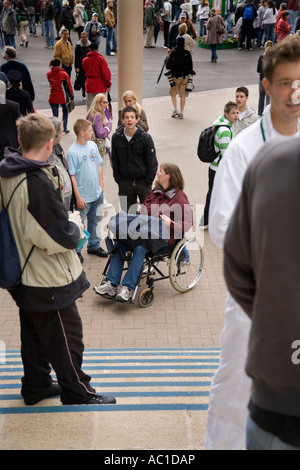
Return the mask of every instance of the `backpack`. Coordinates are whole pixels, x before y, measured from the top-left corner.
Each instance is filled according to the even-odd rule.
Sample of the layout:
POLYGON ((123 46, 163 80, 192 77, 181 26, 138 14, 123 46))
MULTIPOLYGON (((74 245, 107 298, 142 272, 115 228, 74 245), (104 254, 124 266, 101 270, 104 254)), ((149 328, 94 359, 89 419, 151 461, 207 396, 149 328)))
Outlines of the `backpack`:
POLYGON ((82 12, 82 18, 86 23, 88 20, 88 15, 86 11, 85 12, 85 8, 82 12))
POLYGON ((229 130, 231 128, 223 124, 215 126, 211 126, 203 130, 200 135, 198 145, 198 156, 201 161, 207 163, 211 163, 218 157, 218 153, 215 150, 214 141, 215 143, 215 136, 216 132, 219 127, 228 127, 229 130))
MULTIPOLYGON (((24 270, 33 250, 34 246, 32 247, 21 270, 21 266, 18 251, 10 221, 8 211, 8 207, 16 190, 23 181, 27 179, 27 176, 19 182, 12 193, 7 205, 0 212, 0 288, 11 290, 20 282, 24 270)), ((0 186, 0 194, 3 201, 2 192, 0 186)))
POLYGON ((249 6, 247 6, 244 11, 243 16, 243 20, 252 20, 254 16, 253 11, 253 9, 251 5, 249 6))

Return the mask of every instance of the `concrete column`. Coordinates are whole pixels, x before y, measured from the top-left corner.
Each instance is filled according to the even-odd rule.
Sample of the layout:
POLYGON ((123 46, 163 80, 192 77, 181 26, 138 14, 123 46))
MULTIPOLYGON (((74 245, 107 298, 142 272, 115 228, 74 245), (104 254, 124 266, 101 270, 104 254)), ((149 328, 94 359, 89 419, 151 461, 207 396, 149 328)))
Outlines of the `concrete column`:
POLYGON ((123 107, 122 94, 127 90, 131 90, 135 92, 139 103, 142 103, 142 80, 143 58, 143 0, 118 0, 117 6, 118 10, 118 60, 118 105, 119 109, 123 107))

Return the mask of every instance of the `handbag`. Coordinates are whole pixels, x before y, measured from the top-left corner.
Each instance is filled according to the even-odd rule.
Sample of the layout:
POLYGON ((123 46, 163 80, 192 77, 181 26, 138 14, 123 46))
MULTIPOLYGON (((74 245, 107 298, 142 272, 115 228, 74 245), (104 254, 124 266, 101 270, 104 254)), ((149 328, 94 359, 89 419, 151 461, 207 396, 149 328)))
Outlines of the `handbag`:
POLYGON ((82 87, 82 83, 83 85, 82 80, 80 74, 81 73, 77 74, 74 84, 74 90, 79 91, 82 87))
POLYGON ((94 125, 96 117, 96 115, 95 114, 92 126, 92 131, 91 140, 96 143, 97 146, 100 154, 102 158, 105 155, 106 151, 106 139, 104 138, 98 138, 95 133, 94 129, 94 125))
POLYGON ((107 38, 108 34, 107 29, 108 28, 104 27, 101 29, 102 35, 103 38, 107 38))
POLYGON ((67 103, 68 113, 70 113, 74 110, 75 106, 75 105, 74 101, 70 101, 67 103))

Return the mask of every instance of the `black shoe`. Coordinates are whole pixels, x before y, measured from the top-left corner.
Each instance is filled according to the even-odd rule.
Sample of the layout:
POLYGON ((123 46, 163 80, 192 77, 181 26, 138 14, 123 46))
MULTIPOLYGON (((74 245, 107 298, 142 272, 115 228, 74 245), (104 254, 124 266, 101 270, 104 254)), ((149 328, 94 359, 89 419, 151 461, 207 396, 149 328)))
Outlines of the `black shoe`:
POLYGON ((95 405, 112 404, 116 404, 116 400, 115 398, 111 396, 94 395, 89 398, 89 399, 86 403, 86 404, 91 405, 95 405))
POLYGON ((58 383, 53 381, 51 385, 51 386, 46 389, 42 389, 39 391, 33 394, 29 397, 23 397, 24 399, 25 404, 30 406, 34 405, 42 400, 53 396, 60 395, 61 391, 61 387, 58 383))
POLYGON ((97 255, 97 256, 105 258, 109 256, 108 252, 107 252, 100 247, 96 249, 88 248, 87 250, 88 254, 97 255))
POLYGON ((81 253, 82 252, 77 252, 78 257, 81 263, 83 263, 84 259, 81 253))
POLYGON ((65 134, 70 133, 70 130, 67 129, 65 130, 64 131, 65 134))

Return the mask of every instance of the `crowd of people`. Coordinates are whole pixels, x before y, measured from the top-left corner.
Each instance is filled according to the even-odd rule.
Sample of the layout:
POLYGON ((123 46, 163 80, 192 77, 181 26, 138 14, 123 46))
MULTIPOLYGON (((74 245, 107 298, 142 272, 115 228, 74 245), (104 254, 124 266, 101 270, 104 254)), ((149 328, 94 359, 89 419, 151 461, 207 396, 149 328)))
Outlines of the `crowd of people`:
MULTIPOLYGON (((297 282, 287 282, 298 278, 298 249, 299 223, 293 221, 298 195, 299 124, 300 108, 293 95, 300 77, 300 38, 297 33, 297 2, 247 1, 237 3, 227 0, 226 21, 206 2, 149 0, 145 2, 145 48, 153 48, 162 22, 164 26, 163 47, 167 49, 166 65, 173 107, 172 118, 182 119, 188 93, 188 83, 194 75, 192 56, 193 41, 198 38, 193 25, 199 19, 199 35, 206 35, 212 52, 211 61, 217 62, 216 46, 226 29, 239 26, 239 47, 251 50, 255 40, 264 50, 257 64, 259 79, 259 112, 248 106, 249 91, 244 85, 236 88, 235 99, 226 103, 223 114, 213 123, 216 129, 213 143, 216 157, 208 168, 208 190, 201 228, 208 229, 212 241, 224 250, 225 276, 228 288, 225 323, 221 338, 221 361, 211 384, 205 445, 206 449, 241 449, 244 445, 248 414, 247 444, 249 449, 266 448, 266 440, 275 448, 300 449, 298 397, 299 375, 285 349, 293 343, 295 331, 299 331, 297 282), (284 269, 278 262, 278 250, 282 243, 287 247, 288 266, 284 269), (272 361, 278 351, 282 352, 279 382, 275 380, 277 370, 272 361), (273 184, 278 175, 272 166, 273 154, 283 184, 273 184), (283 292, 274 292, 273 286, 277 281, 279 275, 283 292), (284 229, 277 230, 279 215, 284 215, 284 229), (283 161, 287 146, 293 159, 283 161), (285 314, 290 321, 282 333, 285 314), (283 305, 287 295, 293 306, 283 305), (292 266, 292 276, 285 273, 292 266), (272 353, 266 355, 266 344, 272 353)), ((31 251, 31 257, 20 283, 10 292, 20 310, 23 366, 22 395, 26 404, 32 405, 50 396, 60 394, 62 404, 115 404, 115 397, 98 395, 90 384, 91 378, 81 370, 83 349, 81 320, 75 302, 90 285, 83 270, 82 240, 85 236, 84 225, 87 218, 87 253, 103 258, 110 256, 100 245, 105 189, 105 172, 110 165, 116 183, 122 212, 136 214, 140 204, 142 214, 151 215, 153 206, 166 209, 155 214, 170 228, 169 247, 192 226, 192 210, 184 186, 181 170, 172 163, 158 164, 154 142, 150 134, 147 115, 133 90, 124 91, 116 131, 112 133, 113 116, 110 107, 111 72, 105 59, 98 51, 103 28, 95 12, 89 21, 84 19, 84 5, 77 0, 72 11, 67 0, 62 1, 60 21, 55 14, 55 2, 44 0, 42 18, 47 48, 54 48, 47 75, 50 87, 49 102, 54 116, 46 118, 34 110, 35 92, 27 65, 16 60, 15 35, 4 26, 5 60, 0 73, 0 180, 3 208, 17 183, 27 180, 9 207, 22 265, 31 251), (76 120, 73 127, 75 140, 65 153, 60 140, 68 131, 68 104, 74 101, 74 87, 81 92, 87 106, 86 115, 76 120), (168 211, 173 203, 185 209, 186 218, 179 221, 168 211), (75 24, 78 35, 74 56, 70 33, 75 24), (50 378, 50 363, 57 374, 58 384, 50 378), (73 86, 71 80, 73 64, 77 75, 73 86), (48 212, 44 207, 44 200, 51 201, 48 212), (59 36, 55 40, 53 30, 54 23, 59 36), (62 109, 62 120, 58 118, 60 105, 62 109)), ((135 246, 129 268, 122 281, 124 254, 129 247, 124 243, 111 257, 111 263, 104 283, 95 289, 97 294, 122 302, 129 302, 148 248, 142 245, 135 246)), ((105 51, 108 56, 117 54, 115 0, 107 0, 104 12, 107 35, 105 51)), ((35 11, 19 1, 14 11, 18 14, 21 46, 29 47, 25 27, 30 26, 31 35, 35 37, 35 11)), ((13 10, 8 0, 4 0, 0 21, 3 27, 13 10)))

